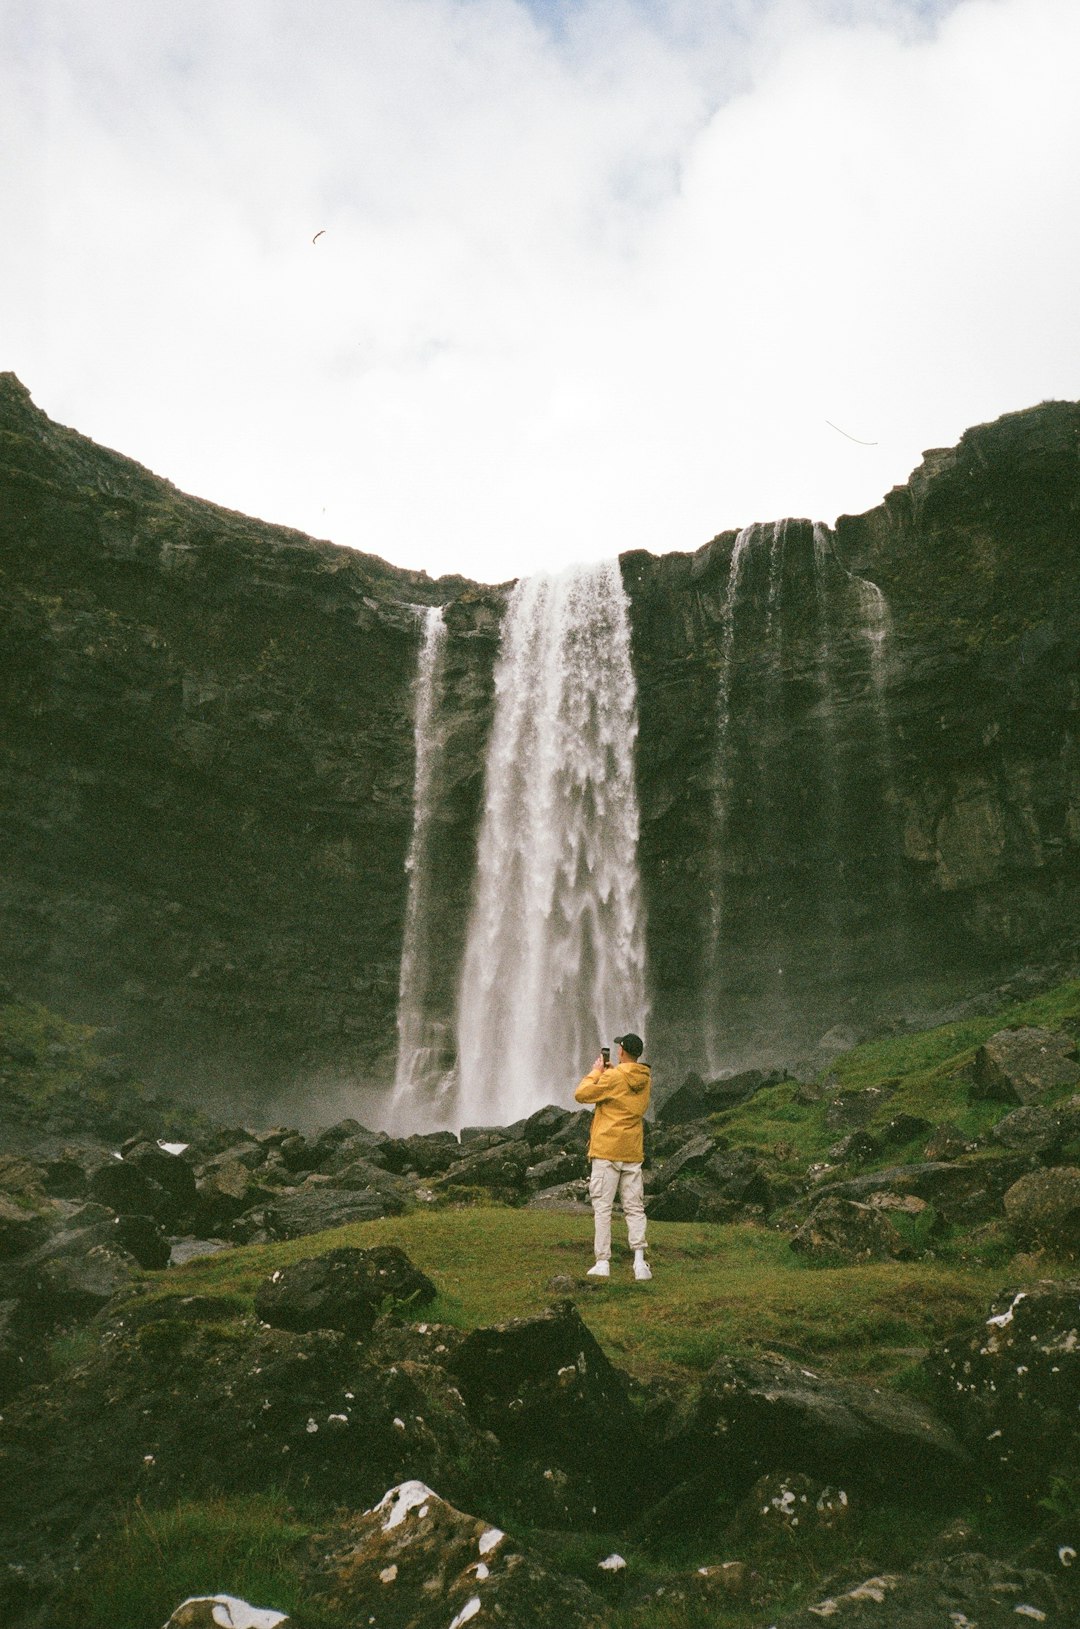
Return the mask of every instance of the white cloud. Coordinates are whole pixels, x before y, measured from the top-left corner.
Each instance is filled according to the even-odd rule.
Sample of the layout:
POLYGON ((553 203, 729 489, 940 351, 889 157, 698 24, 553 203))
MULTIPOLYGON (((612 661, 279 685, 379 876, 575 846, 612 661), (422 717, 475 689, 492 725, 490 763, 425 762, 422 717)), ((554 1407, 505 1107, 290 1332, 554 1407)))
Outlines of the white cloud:
POLYGON ((1074 313, 1080 9, 1072 0, 958 0, 951 4, 584 0, 527 7, 512 0, 155 0, 28 0, 0 17, 1 209, 10 229, 0 271, 6 357, 46 410, 206 497, 416 566, 492 578, 635 546, 685 548, 749 519, 863 509, 909 472, 924 447, 954 440, 968 424, 1078 388, 1080 339, 1074 313))

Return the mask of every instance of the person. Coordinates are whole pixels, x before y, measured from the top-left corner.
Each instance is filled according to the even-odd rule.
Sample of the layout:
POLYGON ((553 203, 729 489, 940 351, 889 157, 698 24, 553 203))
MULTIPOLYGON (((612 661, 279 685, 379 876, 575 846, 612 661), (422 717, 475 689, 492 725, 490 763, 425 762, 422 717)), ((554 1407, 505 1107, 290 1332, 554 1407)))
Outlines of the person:
POLYGON ((603 1052, 575 1090, 576 1102, 595 1105, 588 1148, 591 1169, 589 1189, 594 1216, 594 1265, 587 1271, 590 1278, 605 1279, 610 1277, 612 1211, 616 1195, 620 1198, 634 1260, 634 1278, 640 1281, 653 1277, 646 1258, 646 1227, 642 1171, 644 1153, 643 1120, 649 1101, 651 1080, 650 1067, 640 1061, 644 1043, 635 1033, 614 1038, 619 1057, 613 1066, 603 1052))

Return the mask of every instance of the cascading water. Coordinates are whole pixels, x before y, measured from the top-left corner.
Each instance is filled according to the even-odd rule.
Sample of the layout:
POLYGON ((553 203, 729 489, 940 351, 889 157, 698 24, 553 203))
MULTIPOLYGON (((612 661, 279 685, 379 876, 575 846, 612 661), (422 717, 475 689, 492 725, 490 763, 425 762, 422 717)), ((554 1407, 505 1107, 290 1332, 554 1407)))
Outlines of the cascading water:
POLYGON ((896 829, 896 804, 886 703, 888 613, 881 590, 850 572, 836 556, 830 530, 799 520, 748 527, 736 538, 721 606, 716 661, 716 754, 707 865, 709 899, 704 926, 705 1059, 713 1074, 739 1063, 777 1061, 796 1044, 812 1048, 821 1034, 851 1009, 852 997, 870 965, 891 975, 906 961, 901 933, 905 887, 896 829))
POLYGON ((416 608, 422 619, 422 633, 414 691, 414 725, 415 763, 412 834, 406 860, 408 887, 400 968, 397 1017, 398 1047, 394 1089, 387 1116, 395 1129, 407 1129, 417 1117, 418 1098, 430 1108, 430 1098, 443 1073, 441 1039, 427 1013, 427 998, 432 974, 429 901, 430 846, 442 742, 438 724, 438 692, 446 630, 442 606, 416 608))
POLYGON ((463 965, 458 1012, 458 1069, 455 1116, 459 1123, 507 1123, 550 1102, 566 1102, 576 1081, 620 1027, 647 1034, 643 913, 637 865, 639 819, 634 770, 637 719, 627 600, 616 560, 525 579, 515 586, 508 605, 495 677, 496 709, 487 762, 485 806, 479 842, 476 885, 463 965))

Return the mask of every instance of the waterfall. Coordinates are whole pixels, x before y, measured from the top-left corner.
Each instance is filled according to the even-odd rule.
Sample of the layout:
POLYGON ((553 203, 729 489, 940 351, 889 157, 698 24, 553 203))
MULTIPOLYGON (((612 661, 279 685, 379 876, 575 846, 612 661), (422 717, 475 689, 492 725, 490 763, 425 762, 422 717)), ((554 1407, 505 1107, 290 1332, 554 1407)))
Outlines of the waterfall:
POLYGON ((412 834, 405 863, 408 885, 400 969, 397 1016, 398 1046, 394 1089, 387 1117, 396 1128, 405 1129, 417 1116, 417 1095, 429 1098, 442 1073, 440 1037, 428 1018, 427 1001, 432 970, 429 909, 430 851, 442 742, 438 726, 438 692, 446 629, 442 606, 414 608, 422 619, 422 632, 414 690, 414 727, 415 761, 412 834))
POLYGON ((489 748, 476 880, 459 993, 457 1117, 461 1123, 507 1123, 552 1101, 564 1103, 602 1045, 624 1028, 646 1035, 643 914, 637 866, 639 816, 634 774, 636 692, 630 657, 629 607, 616 560, 528 578, 516 584, 508 604, 495 676, 495 716, 489 748))
POLYGON ((703 919, 704 1058, 713 1075, 739 1061, 774 1062, 796 1044, 810 1046, 849 1008, 869 965, 903 966, 904 881, 896 834, 896 804, 887 703, 889 616, 883 593, 837 560, 830 529, 801 520, 746 527, 735 540, 721 602, 714 663, 716 673, 715 754, 705 875, 708 897, 703 919))

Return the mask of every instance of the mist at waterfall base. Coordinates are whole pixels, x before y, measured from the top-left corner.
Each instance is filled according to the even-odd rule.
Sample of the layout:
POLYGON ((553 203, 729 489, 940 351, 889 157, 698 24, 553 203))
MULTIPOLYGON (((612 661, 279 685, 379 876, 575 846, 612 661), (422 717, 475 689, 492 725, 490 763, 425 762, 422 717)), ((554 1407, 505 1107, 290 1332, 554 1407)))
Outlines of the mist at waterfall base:
POLYGON ((550 1102, 569 1102, 576 1081, 617 1030, 647 1028, 643 915, 637 865, 639 818, 635 781, 636 697, 630 649, 629 605, 616 560, 520 580, 507 604, 495 677, 495 712, 487 759, 484 804, 451 1051, 443 1028, 423 1011, 432 958, 439 954, 425 905, 425 859, 437 771, 437 669, 430 630, 421 653, 416 692, 417 778, 399 1010, 399 1057, 388 1119, 395 1129, 509 1123, 550 1102))

